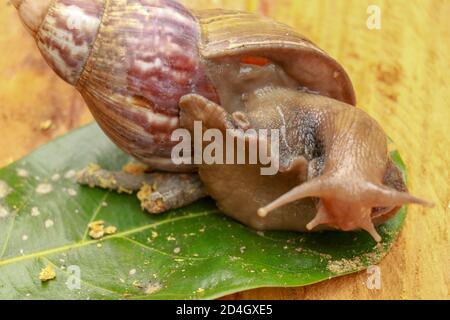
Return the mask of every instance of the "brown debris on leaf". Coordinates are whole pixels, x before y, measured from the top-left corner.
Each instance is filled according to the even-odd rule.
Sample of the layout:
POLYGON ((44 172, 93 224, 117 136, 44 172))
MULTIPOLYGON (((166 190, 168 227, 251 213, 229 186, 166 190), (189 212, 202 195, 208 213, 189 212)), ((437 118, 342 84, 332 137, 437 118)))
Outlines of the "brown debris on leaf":
POLYGON ((96 239, 97 240, 102 238, 106 235, 111 235, 117 232, 117 228, 114 226, 109 226, 105 228, 105 221, 101 220, 97 220, 99 221, 94 221, 88 224, 89 231, 89 235, 92 239, 96 239))
POLYGON ((349 259, 332 260, 328 261, 327 269, 331 272, 335 274, 345 274, 357 270, 361 270, 367 267, 366 266, 374 264, 381 260, 386 254, 388 250, 382 243, 378 243, 374 248, 374 252, 366 253, 356 257, 349 259))
POLYGON ((116 233, 117 231, 117 227, 113 226, 109 226, 105 228, 104 231, 106 235, 111 235, 116 233))
POLYGON ((163 286, 160 282, 156 281, 157 282, 150 281, 152 282, 147 283, 147 285, 142 288, 145 294, 151 295, 152 294, 156 293, 162 289, 163 287, 163 286))
POLYGON ((42 269, 39 275, 39 279, 43 282, 46 282, 52 280, 56 278, 56 273, 51 265, 48 265, 48 266, 42 269))

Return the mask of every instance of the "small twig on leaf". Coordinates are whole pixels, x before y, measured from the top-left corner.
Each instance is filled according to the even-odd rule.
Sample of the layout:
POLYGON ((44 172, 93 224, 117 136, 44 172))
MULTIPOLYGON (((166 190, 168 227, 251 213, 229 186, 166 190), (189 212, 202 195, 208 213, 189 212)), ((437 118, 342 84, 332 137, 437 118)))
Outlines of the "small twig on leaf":
POLYGON ((92 187, 96 187, 116 191, 120 193, 129 193, 138 192, 137 196, 141 202, 142 208, 153 214, 160 213, 185 206, 207 196, 207 194, 199 177, 197 174, 165 173, 137 174, 132 174, 121 171, 112 171, 106 170, 97 165, 92 164, 80 171, 77 176, 78 183, 92 187))

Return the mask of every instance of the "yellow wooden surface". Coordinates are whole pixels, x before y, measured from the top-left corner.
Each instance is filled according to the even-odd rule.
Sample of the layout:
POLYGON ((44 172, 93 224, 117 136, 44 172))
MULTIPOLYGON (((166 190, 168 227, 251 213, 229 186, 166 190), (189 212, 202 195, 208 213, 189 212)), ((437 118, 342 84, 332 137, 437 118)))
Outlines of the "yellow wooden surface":
MULTIPOLYGON (((382 276, 381 290, 369 290, 366 286, 367 273, 363 272, 302 288, 272 288, 254 290, 233 295, 227 298, 236 299, 374 299, 406 299, 427 298, 448 299, 450 280, 449 215, 450 208, 449 168, 450 82, 450 0, 437 1, 326 0, 320 1, 298 0, 190 0, 184 2, 196 7, 218 7, 250 10, 269 15, 294 27, 318 44, 344 65, 353 80, 360 106, 380 122, 389 136, 393 138, 407 165, 410 177, 409 184, 411 192, 435 202, 436 208, 426 210, 414 206, 410 207, 404 228, 398 241, 380 265, 382 276), (370 4, 379 5, 382 11, 382 30, 369 30, 366 25, 367 9, 370 4)), ((17 18, 13 7, 2 1, 0 7, 0 164, 4 165, 23 156, 36 147, 67 131, 91 120, 90 115, 80 97, 73 89, 58 79, 48 68, 17 18), (50 119, 54 125, 46 131, 40 129, 40 123, 50 119)))

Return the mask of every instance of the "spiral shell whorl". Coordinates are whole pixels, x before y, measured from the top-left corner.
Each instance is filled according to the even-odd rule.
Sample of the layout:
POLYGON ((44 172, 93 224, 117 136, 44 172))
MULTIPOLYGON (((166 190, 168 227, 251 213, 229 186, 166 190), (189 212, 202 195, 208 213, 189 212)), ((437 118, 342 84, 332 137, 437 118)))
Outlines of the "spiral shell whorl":
POLYGON ((38 46, 46 60, 49 64, 59 76, 70 84, 75 85, 78 81, 88 58, 93 44, 96 38, 103 14, 105 0, 55 0, 49 8, 47 15, 36 35, 36 39, 38 46))
POLYGON ((59 76, 67 82, 73 85, 77 83, 90 53, 91 48, 95 40, 101 21, 106 0, 13 0, 13 4, 17 9, 21 19, 29 31, 34 37, 41 52, 46 61, 59 76))
POLYGON ((85 99, 98 123, 110 138, 125 151, 156 168, 168 170, 181 170, 175 167, 170 159, 171 149, 176 144, 169 139, 173 131, 179 127, 178 110, 179 99, 186 94, 195 92, 216 101, 216 92, 207 79, 198 49, 200 34, 198 22, 187 9, 174 0, 108 0, 97 38, 77 86, 85 99))
POLYGON ((161 169, 176 170, 170 160, 170 153, 174 143, 170 138, 172 132, 179 127, 178 112, 178 101, 183 95, 195 92, 215 101, 218 99, 215 91, 207 78, 198 48, 201 36, 197 19, 183 6, 174 0, 12 0, 26 26, 34 37, 45 60, 60 77, 80 91, 97 121, 108 136, 122 149, 142 161, 161 169))

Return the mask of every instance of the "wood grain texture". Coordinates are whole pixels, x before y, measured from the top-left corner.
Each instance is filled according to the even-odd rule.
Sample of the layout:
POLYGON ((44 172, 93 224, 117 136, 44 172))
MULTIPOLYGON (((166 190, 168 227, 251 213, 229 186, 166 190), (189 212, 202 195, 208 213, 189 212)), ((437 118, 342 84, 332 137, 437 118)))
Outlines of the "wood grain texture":
MULTIPOLYGON (((406 163, 409 173, 409 186, 412 193, 435 202, 436 208, 425 210, 414 205, 409 208, 405 226, 398 241, 380 265, 382 276, 381 290, 369 290, 366 285, 367 274, 362 272, 302 288, 268 288, 249 291, 226 297, 229 299, 449 299, 450 276, 449 213, 450 209, 449 164, 450 83, 449 79, 450 61, 450 0, 438 1, 324 0, 320 1, 294 0, 185 0, 191 7, 208 8, 218 7, 249 10, 268 15, 294 27, 328 52, 345 66, 354 83, 359 106, 380 122, 389 136, 394 140, 406 163), (379 5, 382 11, 382 30, 370 30, 366 27, 367 9, 370 4, 379 5)), ((70 87, 56 77, 41 58, 32 40, 21 25, 11 5, 1 2, 0 7, 0 19, 2 26, 0 33, 0 165, 4 165, 23 156, 36 147, 67 131, 91 120, 89 113, 79 95, 70 87), (40 123, 52 119, 53 126, 48 130, 40 130, 40 123)))

